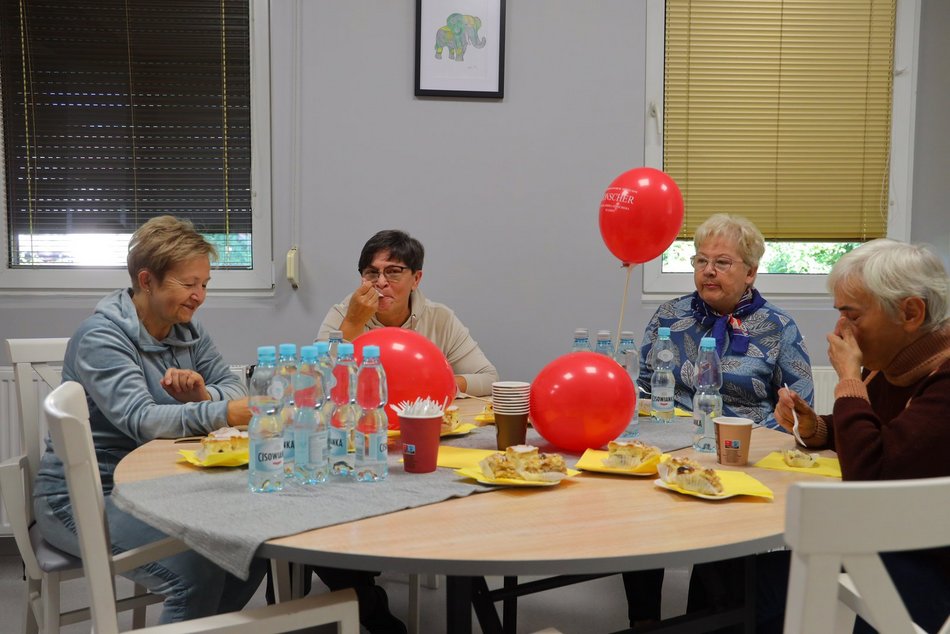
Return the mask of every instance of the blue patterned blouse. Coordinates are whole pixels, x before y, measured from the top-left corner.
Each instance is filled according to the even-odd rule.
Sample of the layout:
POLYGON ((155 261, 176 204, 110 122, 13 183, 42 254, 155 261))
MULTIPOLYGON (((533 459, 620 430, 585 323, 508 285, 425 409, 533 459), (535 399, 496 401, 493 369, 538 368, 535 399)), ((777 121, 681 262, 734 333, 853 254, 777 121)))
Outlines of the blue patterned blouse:
MULTIPOLYGON (((786 384, 812 406, 814 389, 809 355, 797 325, 789 314, 766 301, 763 306, 742 320, 742 326, 750 338, 746 354, 738 355, 730 351, 730 333, 726 333, 725 352, 721 359, 723 378, 722 394, 724 415, 748 417, 769 428, 780 429, 773 415, 778 389, 786 384)), ((698 323, 691 306, 693 295, 689 294, 662 304, 650 320, 644 335, 641 356, 639 383, 648 393, 653 369, 652 349, 660 326, 669 326, 674 350, 676 383, 675 394, 676 405, 691 411, 694 392, 693 360, 697 357, 700 339, 711 334, 711 329, 698 323)))

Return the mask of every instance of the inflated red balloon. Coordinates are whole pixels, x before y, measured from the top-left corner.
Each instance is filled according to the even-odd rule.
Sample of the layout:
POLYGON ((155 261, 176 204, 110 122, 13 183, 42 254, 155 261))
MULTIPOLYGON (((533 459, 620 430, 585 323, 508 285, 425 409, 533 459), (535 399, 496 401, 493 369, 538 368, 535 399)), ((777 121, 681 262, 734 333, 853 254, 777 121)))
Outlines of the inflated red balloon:
POLYGON ((591 352, 575 352, 561 356, 544 367, 532 383, 530 390, 530 416, 534 427, 542 437, 562 449, 578 452, 591 448, 598 449, 621 434, 630 422, 635 408, 635 386, 627 373, 617 362, 605 355, 591 352))
MULTIPOLYGON (((380 360, 386 374, 388 391, 388 402, 393 404, 428 397, 441 404, 446 400, 451 403, 456 395, 456 385, 452 368, 439 348, 426 337, 414 331, 395 327, 387 327, 371 330, 360 335, 353 341, 357 363, 362 362, 362 348, 367 345, 377 345, 380 349, 380 360)), ((399 429, 398 415, 387 405, 386 410, 390 429, 399 429)))
POLYGON ((654 168, 640 167, 625 172, 616 178, 605 191, 601 202, 599 214, 599 226, 604 241, 609 250, 625 264, 637 264, 646 262, 659 256, 670 246, 682 227, 683 217, 683 198, 677 185, 667 174, 654 168))

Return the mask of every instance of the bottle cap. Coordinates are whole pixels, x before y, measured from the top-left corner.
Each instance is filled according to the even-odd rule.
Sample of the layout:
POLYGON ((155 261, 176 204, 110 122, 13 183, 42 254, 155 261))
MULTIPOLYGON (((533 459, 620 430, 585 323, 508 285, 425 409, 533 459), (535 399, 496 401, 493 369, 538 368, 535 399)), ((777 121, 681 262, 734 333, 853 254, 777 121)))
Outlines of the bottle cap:
POLYGON ((317 347, 312 345, 302 346, 300 350, 301 356, 301 360, 308 363, 312 363, 316 362, 318 355, 317 351, 317 347))
POLYGON ((670 328, 668 327, 659 327, 658 330, 658 336, 661 337, 666 337, 666 338, 670 337, 670 328))
POLYGON ((354 347, 352 343, 343 342, 338 345, 338 355, 353 355, 354 351, 354 347))
POLYGON ((621 338, 626 339, 633 339, 635 334, 631 331, 621 331, 621 338))
POLYGON ((276 348, 273 346, 260 346, 257 350, 258 362, 260 363, 268 361, 273 362, 276 357, 276 348))
POLYGON ((586 338, 589 337, 589 330, 586 328, 577 328, 574 332, 574 336, 577 337, 582 337, 586 338))
POLYGON ((610 330, 608 329, 602 329, 597 331, 597 336, 600 337, 605 337, 609 338, 610 336, 610 330))
POLYGON ((329 349, 329 341, 317 341, 314 345, 318 357, 328 353, 329 349))
POLYGON ((378 359, 380 355, 380 350, 379 346, 375 345, 365 345, 362 350, 363 360, 373 358, 378 359))
POLYGON ((280 356, 285 357, 292 356, 296 356, 297 349, 296 344, 290 343, 282 343, 279 347, 279 352, 280 356))
POLYGON ((715 338, 709 337, 702 337, 700 344, 700 349, 716 349, 716 342, 715 338))
POLYGON ((329 338, 332 342, 334 340, 338 341, 343 339, 342 331, 338 330, 331 330, 329 333, 329 338))

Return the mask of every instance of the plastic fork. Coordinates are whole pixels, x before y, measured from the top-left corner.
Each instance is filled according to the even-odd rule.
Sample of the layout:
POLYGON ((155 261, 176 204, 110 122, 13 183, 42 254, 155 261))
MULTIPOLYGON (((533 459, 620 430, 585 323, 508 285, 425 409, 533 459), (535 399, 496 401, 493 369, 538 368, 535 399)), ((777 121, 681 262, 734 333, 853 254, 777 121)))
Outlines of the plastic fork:
MULTIPOLYGON (((801 446, 805 447, 807 446, 804 442, 799 434, 799 418, 793 404, 792 410, 793 420, 793 424, 792 433, 796 440, 801 446)), ((785 382, 784 387, 791 392, 789 386, 785 382)))

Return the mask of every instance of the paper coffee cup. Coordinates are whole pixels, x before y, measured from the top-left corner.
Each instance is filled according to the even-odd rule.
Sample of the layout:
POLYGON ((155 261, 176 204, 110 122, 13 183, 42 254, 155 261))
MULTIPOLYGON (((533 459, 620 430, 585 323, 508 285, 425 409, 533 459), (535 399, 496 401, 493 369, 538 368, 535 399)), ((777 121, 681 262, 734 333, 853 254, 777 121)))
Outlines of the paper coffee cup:
POLYGON ((415 417, 400 415, 400 435, 402 443, 403 463, 405 471, 411 473, 428 473, 436 470, 442 420, 442 415, 432 416, 415 417))
POLYGON ((524 444, 526 439, 526 435, 528 419, 528 413, 518 414, 509 414, 499 413, 496 409, 495 414, 495 422, 497 434, 497 449, 503 451, 510 446, 524 444))
POLYGON ((729 466, 742 466, 747 464, 753 422, 750 418, 734 417, 718 417, 713 419, 715 427, 717 460, 721 464, 729 466))

